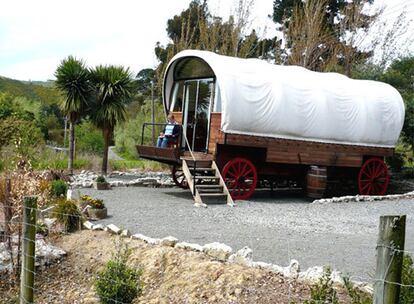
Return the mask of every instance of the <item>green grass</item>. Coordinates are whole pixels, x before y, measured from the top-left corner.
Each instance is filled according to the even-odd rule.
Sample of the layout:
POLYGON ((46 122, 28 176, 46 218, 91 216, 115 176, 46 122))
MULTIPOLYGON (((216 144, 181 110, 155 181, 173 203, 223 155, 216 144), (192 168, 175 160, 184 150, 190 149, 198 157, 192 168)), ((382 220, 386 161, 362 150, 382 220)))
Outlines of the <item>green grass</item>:
POLYGON ((137 169, 147 171, 163 171, 168 170, 169 166, 162 164, 158 162, 151 161, 138 159, 139 160, 111 160, 109 161, 111 170, 114 170, 118 171, 132 169, 137 169))

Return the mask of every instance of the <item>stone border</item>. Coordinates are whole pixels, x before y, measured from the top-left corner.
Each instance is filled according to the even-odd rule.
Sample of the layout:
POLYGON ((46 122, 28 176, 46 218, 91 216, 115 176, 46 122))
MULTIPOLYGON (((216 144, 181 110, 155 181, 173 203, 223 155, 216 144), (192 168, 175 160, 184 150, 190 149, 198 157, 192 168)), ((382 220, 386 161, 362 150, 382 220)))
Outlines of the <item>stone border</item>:
POLYGON ((389 200, 412 199, 414 198, 414 191, 413 191, 403 194, 386 195, 382 196, 357 195, 353 196, 349 196, 335 197, 328 199, 323 199, 315 200, 311 203, 316 204, 339 203, 360 202, 365 202, 380 201, 389 200))
MULTIPOLYGON (((131 234, 128 229, 122 229, 113 224, 110 224, 104 227, 102 224, 95 225, 89 221, 85 221, 82 226, 89 230, 102 230, 114 235, 120 235, 120 236, 142 241, 150 245, 156 245, 165 246, 188 251, 203 253, 216 260, 222 262, 232 263, 265 270, 284 276, 285 278, 297 280, 301 282, 312 284, 318 283, 324 272, 324 267, 320 266, 311 267, 301 273, 299 262, 293 258, 290 262, 289 265, 285 267, 274 264, 263 262, 256 262, 252 260, 253 250, 246 246, 234 253, 232 248, 226 244, 215 242, 203 245, 193 243, 181 242, 176 238, 172 236, 168 236, 162 239, 149 237, 141 234, 131 234)), ((351 280, 356 287, 365 292, 372 294, 374 289, 369 283, 360 281, 351 280)), ((344 282, 340 271, 333 270, 330 277, 336 286, 344 286, 344 282)))
MULTIPOLYGON (((126 176, 137 177, 132 180, 128 181, 122 180, 115 180, 109 181, 110 187, 142 187, 167 188, 176 186, 169 173, 163 172, 124 172, 114 171, 106 177, 113 178, 122 176, 126 176)), ((96 172, 82 170, 80 173, 73 176, 69 184, 71 189, 75 189, 92 188, 94 180, 99 176, 96 172)))

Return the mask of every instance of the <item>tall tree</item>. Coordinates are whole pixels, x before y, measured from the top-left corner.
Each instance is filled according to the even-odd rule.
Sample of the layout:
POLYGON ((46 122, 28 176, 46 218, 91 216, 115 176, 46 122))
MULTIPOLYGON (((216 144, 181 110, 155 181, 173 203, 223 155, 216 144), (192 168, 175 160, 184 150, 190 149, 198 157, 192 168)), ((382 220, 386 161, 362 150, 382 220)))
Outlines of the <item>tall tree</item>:
POLYGON ((386 71, 379 79, 388 83, 397 89, 401 94, 404 100, 406 109, 404 125, 402 131, 405 141, 410 144, 414 151, 414 56, 408 56, 410 57, 401 58, 394 61, 386 71))
POLYGON ((104 139, 104 150, 102 166, 102 174, 106 176, 108 165, 108 151, 115 125, 126 120, 126 106, 132 99, 133 95, 136 91, 136 84, 130 71, 121 66, 105 66, 99 65, 91 71, 91 79, 95 87, 96 96, 95 103, 96 101, 95 110, 92 114, 92 118, 96 125, 102 130, 104 139))
POLYGON ((69 118, 69 155, 68 168, 71 174, 73 174, 74 148, 75 138, 75 125, 86 111, 90 103, 90 100, 93 90, 90 80, 90 72, 83 61, 72 56, 69 56, 62 60, 55 72, 56 81, 55 84, 62 92, 64 96, 64 100, 61 106, 63 113, 69 118))
POLYGON ((276 51, 280 49, 280 41, 276 39, 269 39, 261 40, 258 36, 255 30, 250 30, 250 17, 249 12, 254 3, 254 0, 238 0, 234 12, 225 22, 222 17, 213 16, 210 12, 207 5, 207 1, 193 0, 187 9, 175 16, 167 22, 167 33, 171 41, 164 47, 158 42, 155 48, 155 53, 160 62, 156 71, 158 83, 162 83, 161 80, 168 62, 175 54, 182 50, 187 49, 209 50, 219 54, 247 58, 261 57, 267 59, 274 59, 276 51), (246 34, 249 30, 251 34, 246 34))
POLYGON ((339 0, 274 0, 273 20, 278 24, 286 42, 286 52, 287 62, 291 64, 298 64, 314 70, 325 71, 339 68, 349 76, 352 74, 351 67, 360 62, 365 62, 372 54, 372 50, 362 47, 370 35, 369 30, 377 19, 380 11, 373 13, 365 13, 366 5, 372 4, 374 0, 357 0, 353 1, 339 0))

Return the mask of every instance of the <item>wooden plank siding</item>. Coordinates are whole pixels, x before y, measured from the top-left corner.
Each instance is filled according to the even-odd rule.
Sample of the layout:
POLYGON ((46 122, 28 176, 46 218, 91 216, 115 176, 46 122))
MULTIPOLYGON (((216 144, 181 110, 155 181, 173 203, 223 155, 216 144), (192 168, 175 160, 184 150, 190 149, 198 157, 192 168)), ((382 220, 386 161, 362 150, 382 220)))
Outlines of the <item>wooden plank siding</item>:
POLYGON ((247 135, 231 134, 225 134, 220 130, 216 140, 217 143, 230 145, 267 148, 266 162, 273 163, 297 164, 354 167, 361 167, 364 155, 375 156, 391 156, 394 152, 393 148, 374 147, 339 144, 320 143, 316 142, 265 137, 247 135))

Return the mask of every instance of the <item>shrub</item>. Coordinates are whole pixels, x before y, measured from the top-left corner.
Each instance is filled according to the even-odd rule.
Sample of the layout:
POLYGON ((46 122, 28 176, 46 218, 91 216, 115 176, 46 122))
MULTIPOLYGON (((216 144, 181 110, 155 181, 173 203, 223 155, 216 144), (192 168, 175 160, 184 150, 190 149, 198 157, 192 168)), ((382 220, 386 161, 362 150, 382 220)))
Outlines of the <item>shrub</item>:
MULTIPOLYGON (((408 255, 404 255, 403 262, 402 276, 402 280, 401 281, 403 285, 414 285, 414 270, 413 259, 408 255)), ((410 304, 414 303, 414 289, 409 287, 401 287, 400 298, 400 304, 410 304)))
POLYGON ((101 300, 101 303, 107 304, 124 303, 131 303, 135 298, 141 294, 142 290, 142 284, 139 280, 143 271, 130 268, 126 265, 130 252, 126 246, 127 245, 118 244, 117 249, 111 260, 106 265, 104 269, 98 273, 98 277, 95 283, 97 293, 101 300))
POLYGON ((354 286, 354 285, 346 276, 342 279, 344 280, 344 284, 349 296, 351 299, 351 304, 371 304, 372 302, 372 297, 368 294, 363 292, 354 286))
POLYGON ((83 152, 90 153, 95 153, 99 154, 103 153, 104 147, 104 140, 102 135, 102 131, 100 130, 89 121, 84 121, 77 125, 75 130, 76 134, 76 145, 78 150, 83 152))
POLYGON ((74 232, 80 228, 81 220, 81 214, 77 206, 74 201, 70 200, 66 200, 65 198, 61 198, 57 200, 56 205, 53 211, 53 217, 56 218, 59 223, 63 224, 66 232, 74 232))
POLYGON ((319 280, 318 284, 312 287, 311 288, 311 299, 304 302, 306 304, 328 303, 333 304, 338 304, 339 302, 337 294, 333 286, 333 282, 331 279, 331 270, 328 266, 328 268, 324 269, 324 274, 319 280))
POLYGON ((106 181, 105 177, 101 175, 102 176, 98 176, 96 179, 96 182, 99 183, 105 183, 106 181))
POLYGON ((401 172, 402 168, 403 167, 405 162, 404 157, 404 155, 400 153, 395 153, 393 156, 385 158, 387 163, 391 168, 394 172, 401 172))
POLYGON ((48 227, 45 223, 41 221, 37 221, 36 228, 36 233, 39 234, 44 235, 42 236, 47 236, 49 231, 48 227))
POLYGON ((61 180, 55 180, 51 182, 51 191, 52 195, 56 197, 65 196, 68 189, 68 187, 65 181, 61 180))

